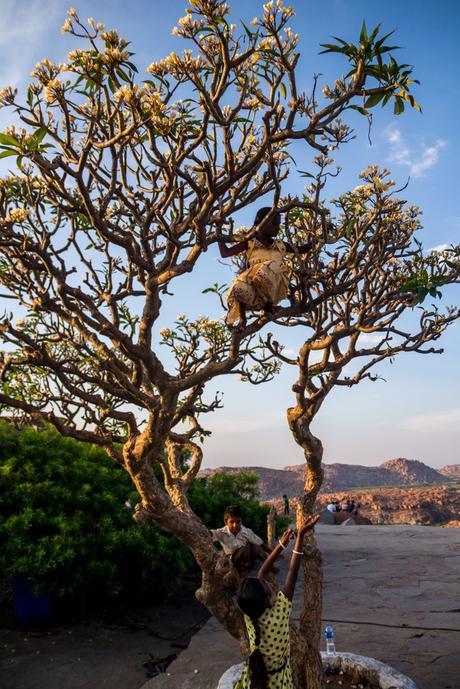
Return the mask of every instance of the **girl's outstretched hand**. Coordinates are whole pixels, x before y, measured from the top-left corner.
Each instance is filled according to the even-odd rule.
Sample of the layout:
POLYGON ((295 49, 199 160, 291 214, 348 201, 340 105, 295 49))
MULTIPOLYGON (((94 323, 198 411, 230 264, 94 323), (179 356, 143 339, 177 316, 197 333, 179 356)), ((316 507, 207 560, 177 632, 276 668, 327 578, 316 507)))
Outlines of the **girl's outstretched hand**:
POLYGON ((307 533, 313 529, 315 525, 318 521, 320 517, 319 513, 316 515, 310 516, 304 524, 300 527, 298 531, 298 535, 303 538, 305 535, 307 533))
POLYGON ((290 540, 294 538, 295 534, 295 532, 291 529, 287 529, 282 535, 279 540, 280 543, 285 547, 287 546, 290 540))

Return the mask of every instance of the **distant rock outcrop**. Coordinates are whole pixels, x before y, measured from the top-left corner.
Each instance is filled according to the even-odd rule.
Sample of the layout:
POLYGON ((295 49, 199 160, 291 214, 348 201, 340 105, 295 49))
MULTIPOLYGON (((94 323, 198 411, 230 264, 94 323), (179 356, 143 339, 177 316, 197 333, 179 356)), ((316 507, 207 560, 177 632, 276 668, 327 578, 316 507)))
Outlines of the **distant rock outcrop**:
MULTIPOLYGON (((402 458, 388 460, 379 466, 375 467, 337 463, 324 465, 324 477, 322 492, 346 491, 355 488, 399 487, 428 485, 432 486, 448 484, 460 480, 460 465, 452 465, 439 471, 432 468, 419 461, 402 458)), ((233 473, 243 471, 251 471, 259 477, 258 489, 261 500, 273 500, 279 498, 284 494, 292 497, 300 494, 303 489, 305 464, 287 466, 280 470, 261 467, 222 467, 212 470, 205 470, 199 473, 202 477, 221 471, 233 473)))
POLYGON ((387 473, 388 480, 395 482, 386 485, 402 485, 406 486, 417 485, 434 485, 446 483, 446 477, 438 471, 417 460, 409 460, 402 458, 389 460, 378 467, 387 473))
MULTIPOLYGON (((333 498, 343 502, 349 497, 354 499, 356 504, 359 505, 358 516, 369 519, 372 524, 412 524, 450 526, 458 526, 460 511, 460 489, 447 486, 433 486, 421 488, 385 488, 377 490, 360 491, 355 494, 348 492, 344 495, 335 493, 329 494, 320 494, 317 499, 317 509, 322 510, 333 498)), ((336 523, 346 519, 350 516, 347 512, 334 513, 336 523)), ((356 515, 351 515, 355 519, 356 515)))

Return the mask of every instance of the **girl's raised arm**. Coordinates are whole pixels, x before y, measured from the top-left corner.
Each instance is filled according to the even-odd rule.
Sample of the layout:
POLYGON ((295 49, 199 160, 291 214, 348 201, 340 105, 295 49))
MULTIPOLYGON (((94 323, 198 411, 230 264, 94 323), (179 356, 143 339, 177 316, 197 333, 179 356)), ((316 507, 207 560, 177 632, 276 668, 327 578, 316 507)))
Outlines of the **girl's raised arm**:
POLYGON ((311 516, 307 520, 298 530, 293 550, 291 556, 290 566, 287 574, 283 591, 287 598, 292 601, 293 596, 297 580, 298 572, 303 552, 303 543, 304 535, 309 531, 311 531, 319 519, 319 515, 311 516))
POLYGON ((292 529, 287 529, 283 534, 271 552, 263 563, 258 573, 258 578, 264 579, 269 572, 276 560, 281 555, 283 551, 287 546, 290 539, 294 537, 294 533, 292 529))

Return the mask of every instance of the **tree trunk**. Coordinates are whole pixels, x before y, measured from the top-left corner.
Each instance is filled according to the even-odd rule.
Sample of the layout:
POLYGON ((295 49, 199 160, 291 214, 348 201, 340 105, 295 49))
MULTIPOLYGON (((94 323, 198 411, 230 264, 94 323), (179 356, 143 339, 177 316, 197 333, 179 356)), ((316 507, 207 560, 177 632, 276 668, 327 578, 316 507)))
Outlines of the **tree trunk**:
POLYGON ((323 672, 321 658, 319 649, 321 637, 322 593, 322 556, 312 536, 305 548, 306 552, 303 563, 304 577, 305 584, 304 588, 303 605, 300 615, 300 633, 305 641, 305 669, 308 689, 321 689, 323 685, 323 672))
POLYGON ((276 541, 276 514, 277 516, 276 508, 272 505, 267 516, 267 541, 270 548, 273 548, 276 541))
POLYGON ((201 521, 190 509, 185 493, 177 489, 172 497, 169 493, 173 486, 168 485, 168 492, 162 489, 149 462, 136 456, 125 454, 127 467, 142 501, 136 506, 134 518, 140 522, 153 519, 159 527, 173 534, 189 548, 202 572, 202 583, 196 594, 197 599, 209 610, 229 633, 240 641, 244 650, 246 639, 243 617, 233 598, 239 583, 239 576, 230 559, 213 546, 210 532, 201 521))
POLYGON ((299 628, 291 627, 291 662, 295 689, 322 689, 324 677, 319 649, 321 637, 322 591, 322 557, 313 537, 304 546, 303 568, 305 585, 304 586, 303 603, 299 619, 299 628))
MULTIPOLYGON (((319 648, 321 637, 322 592, 322 557, 312 534, 305 543, 303 560, 304 584, 304 592, 302 609, 300 613, 298 633, 301 643, 293 639, 291 650, 294 684, 297 689, 322 689, 324 676, 319 648)), ((305 414, 299 413, 299 408, 291 408, 288 412, 288 421, 296 442, 303 448, 306 461, 304 491, 297 504, 297 524, 302 523, 313 512, 316 498, 322 484, 323 472, 321 464, 323 453, 322 442, 310 432, 311 419, 305 414)))
POLYGON ((195 594, 198 601, 204 605, 216 618, 225 630, 239 641, 242 654, 246 658, 249 654, 249 646, 242 614, 236 605, 233 596, 239 582, 239 577, 235 569, 227 557, 222 556, 218 564, 213 572, 202 571, 202 584, 195 594))

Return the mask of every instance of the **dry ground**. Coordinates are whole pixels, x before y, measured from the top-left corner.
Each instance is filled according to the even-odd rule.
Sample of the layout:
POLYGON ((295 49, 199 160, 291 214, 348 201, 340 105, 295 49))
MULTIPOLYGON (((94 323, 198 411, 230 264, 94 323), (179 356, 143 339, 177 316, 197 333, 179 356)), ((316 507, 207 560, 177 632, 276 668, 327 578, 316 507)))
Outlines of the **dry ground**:
POLYGON ((133 611, 108 620, 100 618, 66 624, 52 625, 43 629, 22 629, 17 626, 7 606, 3 605, 0 635, 0 688, 5 689, 107 689, 138 689, 155 673, 155 659, 177 654, 187 647, 191 637, 205 623, 209 616, 205 608, 195 600, 193 593, 197 585, 196 579, 191 577, 177 593, 175 600, 143 611, 133 611))

